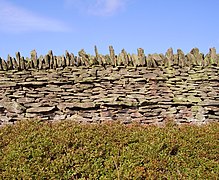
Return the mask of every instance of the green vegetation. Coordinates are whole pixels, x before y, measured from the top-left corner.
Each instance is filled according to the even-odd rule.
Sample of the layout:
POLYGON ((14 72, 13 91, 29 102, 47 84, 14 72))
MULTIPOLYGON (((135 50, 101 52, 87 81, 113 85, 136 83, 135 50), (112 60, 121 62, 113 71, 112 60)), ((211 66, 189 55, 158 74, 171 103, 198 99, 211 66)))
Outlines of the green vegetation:
POLYGON ((8 126, 0 128, 0 178, 3 179, 123 179, 204 179, 219 179, 219 124, 215 123, 203 126, 192 126, 186 125, 180 126, 176 126, 171 123, 162 128, 154 126, 126 125, 122 125, 118 123, 95 125, 81 125, 68 121, 57 123, 48 123, 36 121, 22 121, 13 126, 8 126))

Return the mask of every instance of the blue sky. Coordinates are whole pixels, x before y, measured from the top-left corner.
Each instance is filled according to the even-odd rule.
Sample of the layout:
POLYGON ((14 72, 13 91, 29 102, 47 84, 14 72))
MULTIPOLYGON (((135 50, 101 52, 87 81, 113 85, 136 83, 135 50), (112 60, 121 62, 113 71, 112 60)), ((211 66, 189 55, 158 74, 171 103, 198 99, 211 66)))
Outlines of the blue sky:
POLYGON ((116 53, 119 53, 123 48, 130 53, 136 53, 138 47, 144 48, 146 54, 153 53, 165 53, 168 48, 172 47, 176 53, 177 48, 181 48, 186 54, 194 47, 198 47, 201 52, 207 53, 210 47, 214 47, 219 49, 219 0, 30 0, 0 0, 0 57, 6 58, 8 54, 15 56, 15 51, 20 51, 22 56, 30 56, 30 51, 34 49, 40 54, 44 55, 52 48, 54 55, 62 55, 67 50, 76 54, 82 47, 87 53, 94 54, 94 45, 97 45, 99 52, 103 54, 108 54, 108 45, 113 45, 116 53))

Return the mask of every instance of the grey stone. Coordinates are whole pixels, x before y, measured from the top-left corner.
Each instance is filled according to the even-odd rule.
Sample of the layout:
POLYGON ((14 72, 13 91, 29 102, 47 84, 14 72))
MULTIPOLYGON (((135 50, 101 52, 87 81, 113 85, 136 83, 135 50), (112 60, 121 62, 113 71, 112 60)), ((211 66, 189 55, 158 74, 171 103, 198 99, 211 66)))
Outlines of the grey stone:
POLYGON ((48 82, 42 81, 29 81, 27 82, 22 82, 18 83, 18 85, 27 86, 42 86, 48 84, 48 82))
POLYGON ((38 64, 37 53, 35 49, 31 51, 31 60, 29 61, 32 61, 33 67, 34 68, 38 68, 38 66, 39 62, 38 64))
POLYGON ((166 53, 165 55, 166 57, 164 61, 164 65, 168 67, 170 67, 173 63, 174 58, 173 53, 173 49, 171 48, 169 48, 166 53))
POLYGON ((55 106, 50 106, 52 107, 37 107, 29 108, 25 111, 28 113, 45 113, 50 112, 54 110, 55 110, 55 106))
POLYGON ((8 122, 12 119, 10 117, 4 116, 0 116, 0 121, 7 122, 8 122))
POLYGON ((53 120, 56 121, 65 120, 67 116, 65 115, 60 115, 56 114, 53 120))
POLYGON ((21 114, 22 113, 24 112, 26 108, 17 102, 13 100, 11 101, 6 100, 8 99, 2 99, 0 102, 2 107, 3 106, 8 112, 21 114))

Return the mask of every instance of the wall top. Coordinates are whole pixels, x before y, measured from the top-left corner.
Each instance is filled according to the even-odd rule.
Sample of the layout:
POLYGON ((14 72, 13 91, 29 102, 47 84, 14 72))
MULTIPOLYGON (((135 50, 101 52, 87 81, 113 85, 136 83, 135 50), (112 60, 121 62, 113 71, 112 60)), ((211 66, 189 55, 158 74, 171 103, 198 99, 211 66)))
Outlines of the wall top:
POLYGON ((109 54, 105 55, 99 54, 96 45, 95 47, 95 55, 90 55, 86 53, 83 49, 78 52, 78 56, 76 56, 72 53, 65 51, 65 54, 61 56, 55 56, 51 50, 44 56, 41 55, 38 57, 36 50, 32 50, 30 54, 30 58, 25 58, 21 56, 20 52, 16 52, 16 57, 11 57, 9 54, 7 60, 0 58, 0 71, 17 70, 25 70, 34 69, 38 70, 43 69, 52 69, 63 68, 71 66, 82 66, 91 67, 94 65, 100 65, 104 67, 108 65, 113 66, 122 66, 145 67, 153 68, 160 67, 172 67, 170 66, 187 67, 200 66, 204 67, 211 66, 219 66, 219 54, 216 54, 216 49, 211 47, 206 55, 200 52, 198 48, 193 48, 189 53, 185 54, 181 49, 177 49, 177 53, 175 54, 173 53, 173 49, 169 48, 165 54, 151 54, 145 55, 144 51, 141 47, 137 49, 137 54, 133 54, 127 53, 124 49, 117 55, 116 55, 112 46, 109 46, 109 54))

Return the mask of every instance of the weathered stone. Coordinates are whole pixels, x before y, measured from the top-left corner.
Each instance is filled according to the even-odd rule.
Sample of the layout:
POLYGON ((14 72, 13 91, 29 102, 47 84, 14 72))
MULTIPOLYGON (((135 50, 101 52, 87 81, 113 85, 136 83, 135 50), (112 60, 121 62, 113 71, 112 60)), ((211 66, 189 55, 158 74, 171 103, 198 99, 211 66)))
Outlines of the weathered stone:
MULTIPOLYGON (((28 63, 27 71, 19 71, 21 67, 18 59, 22 59, 19 54, 15 54, 18 62, 18 71, 13 57, 12 64, 13 69, 7 70, 3 66, 4 62, 0 59, 0 100, 7 98, 7 103, 16 102, 34 112, 23 111, 17 116, 18 113, 8 111, 4 106, 0 104, 0 116, 10 117, 11 121, 15 121, 19 118, 24 117, 26 112, 26 117, 56 120, 72 117, 73 114, 78 114, 84 123, 111 120, 121 120, 127 123, 135 120, 140 123, 148 121, 152 121, 157 124, 162 123, 164 118, 169 117, 175 118, 177 123, 188 123, 192 122, 197 123, 207 122, 210 116, 212 121, 217 121, 217 118, 211 116, 219 116, 218 76, 219 70, 217 66, 217 60, 212 62, 210 57, 214 57, 219 58, 215 51, 209 52, 207 56, 208 60, 208 67, 203 67, 206 66, 202 53, 196 48, 186 55, 178 48, 177 54, 171 54, 171 48, 165 56, 161 54, 149 54, 148 58, 144 54, 143 50, 138 49, 138 54, 130 55, 124 49, 117 57, 114 53, 116 68, 111 61, 110 55, 99 55, 96 48, 95 56, 90 55, 83 52, 80 57, 75 57, 71 53, 66 52, 65 56, 53 56, 54 62, 49 61, 52 59, 51 53, 48 53, 48 61, 47 66, 42 55, 41 66, 39 60, 39 69, 35 70, 35 65, 28 63), (46 107, 56 107, 52 110, 47 112, 37 112, 36 108, 43 108, 46 107), (142 63, 139 57, 145 57, 146 64, 142 63)), ((28 62, 32 61, 27 58, 24 63, 28 62)))
POLYGON ((64 90, 59 87, 60 86, 54 85, 47 85, 46 88, 47 91, 52 92, 61 92, 64 90))
POLYGON ((12 63, 13 69, 18 70, 18 64, 15 58, 12 58, 12 63))
POLYGON ((18 85, 27 86, 43 86, 48 84, 48 82, 42 81, 27 81, 29 82, 24 82, 18 83, 18 85))
POLYGON ((42 103, 36 102, 29 102, 31 103, 25 103, 24 105, 26 108, 35 107, 33 108, 38 107, 42 106, 42 103))
POLYGON ((26 97, 31 98, 40 98, 44 97, 44 94, 32 93, 28 93, 27 92, 26 97))
POLYGON ((26 58, 26 65, 27 69, 33 69, 31 70, 36 69, 34 67, 34 63, 30 58, 26 58))
POLYGON ((196 61, 194 55, 189 53, 187 54, 186 54, 185 58, 186 56, 186 61, 191 65, 196 65, 196 61))
POLYGON ((64 67, 62 68, 66 67, 66 60, 65 56, 62 56, 61 63, 61 67, 64 67))
POLYGON ((118 65, 115 57, 115 53, 113 47, 114 46, 109 46, 110 55, 110 59, 112 64, 113 65, 117 66, 118 65))
POLYGON ((10 117, 4 116, 0 116, 0 121, 7 122, 8 122, 12 119, 10 117))
POLYGON ((59 115, 57 113, 53 119, 55 121, 65 120, 67 116, 65 115, 59 115))
POLYGON ((173 63, 174 58, 173 53, 173 49, 171 48, 169 48, 166 53, 166 55, 165 53, 166 59, 164 61, 164 65, 168 67, 170 67, 173 63))
POLYGON ((215 115, 208 115, 208 117, 211 121, 211 119, 215 120, 219 120, 219 116, 215 115))
POLYGON ((4 59, 2 59, 2 70, 8 71, 6 70, 10 69, 8 67, 8 65, 4 59))
POLYGON ((98 62, 98 64, 101 64, 98 51, 96 44, 94 48, 95 50, 95 55, 96 59, 98 62))
POLYGON ((0 102, 0 112, 3 113, 4 111, 4 107, 0 102))
POLYGON ((52 111, 55 110, 55 106, 50 106, 52 107, 37 107, 29 108, 25 111, 28 113, 47 113, 52 111))
POLYGON ((189 97, 187 98, 189 102, 196 103, 201 102, 202 101, 200 97, 196 97, 192 95, 189 95, 191 96, 187 96, 189 97))
POLYGON ((1 81, 0 84, 0 88, 9 87, 13 87, 17 86, 17 83, 8 81, 1 81))
POLYGON ((144 49, 140 48, 137 49, 138 53, 138 62, 135 64, 138 66, 145 66, 146 62, 146 58, 144 53, 144 49))
POLYGON ((183 96, 177 96, 173 98, 173 102, 187 102, 187 98, 183 96))
POLYGON ((147 67, 152 68, 154 68, 158 66, 157 62, 153 59, 153 55, 149 54, 147 58, 146 57, 147 67))
POLYGON ((51 69, 55 69, 56 67, 54 65, 54 58, 52 50, 49 50, 48 55, 50 60, 49 61, 49 66, 51 69))
MULTIPOLYGON (((74 120, 75 122, 82 123, 86 123, 90 121, 88 119, 76 114, 74 115, 73 115, 70 117, 66 119, 70 120, 74 120)), ((91 121, 92 121, 92 120, 91 119, 91 121)))
POLYGON ((190 53, 194 56, 195 60, 194 61, 195 64, 200 66, 203 64, 204 56, 203 58, 202 54, 199 53, 199 49, 197 48, 193 48, 190 53))
POLYGON ((39 118, 39 114, 35 113, 25 113, 25 118, 39 118))
POLYGON ((31 103, 35 101, 35 99, 33 98, 24 97, 17 99, 17 102, 21 104, 31 103))
POLYGON ((21 57, 19 63, 19 67, 21 70, 25 70, 26 68, 25 64, 25 60, 24 57, 21 57))
POLYGON ((12 58, 9 54, 7 58, 8 69, 10 70, 14 69, 13 65, 12 58))
POLYGON ((3 106, 8 112, 21 114, 22 113, 23 113, 26 108, 20 104, 13 100, 11 101, 5 100, 7 99, 2 99, 0 102, 1 106, 3 106))
POLYGON ((66 49, 65 54, 66 62, 66 66, 70 66, 70 60, 71 58, 69 53, 66 49))
POLYGON ((70 53, 70 66, 73 66, 77 65, 75 59, 75 57, 73 53, 70 53))
POLYGON ((151 55, 153 60, 155 61, 157 65, 162 66, 164 62, 162 58, 159 54, 156 53, 151 55))
POLYGON ((3 71, 4 70, 3 65, 3 61, 2 63, 3 60, 0 56, 0 71, 3 71))
POLYGON ((117 60, 117 66, 122 66, 123 65, 127 66, 128 64, 127 54, 125 50, 123 49, 121 53, 118 55, 117 60))
POLYGON ((33 63, 33 68, 38 68, 39 62, 38 64, 37 53, 35 49, 31 51, 31 60, 33 63))
POLYGON ((73 102, 75 103, 62 103, 58 104, 58 105, 57 107, 61 110, 63 111, 67 109, 91 109, 96 107, 96 105, 92 102, 86 102, 82 103, 78 102, 73 102))
POLYGON ((45 60, 45 65, 43 69, 49 69, 50 67, 50 55, 47 54, 44 58, 45 60))
POLYGON ((90 65, 90 62, 89 57, 86 53, 84 49, 81 49, 78 53, 79 57, 81 57, 82 64, 86 66, 90 65))
POLYGON ((213 64, 217 64, 217 58, 216 49, 214 48, 210 48, 209 51, 210 60, 210 64, 215 65, 213 64))
POLYGON ((188 61, 187 63, 186 60, 185 56, 182 50, 181 49, 177 49, 178 62, 180 67, 185 67, 183 66, 189 65, 188 61))

